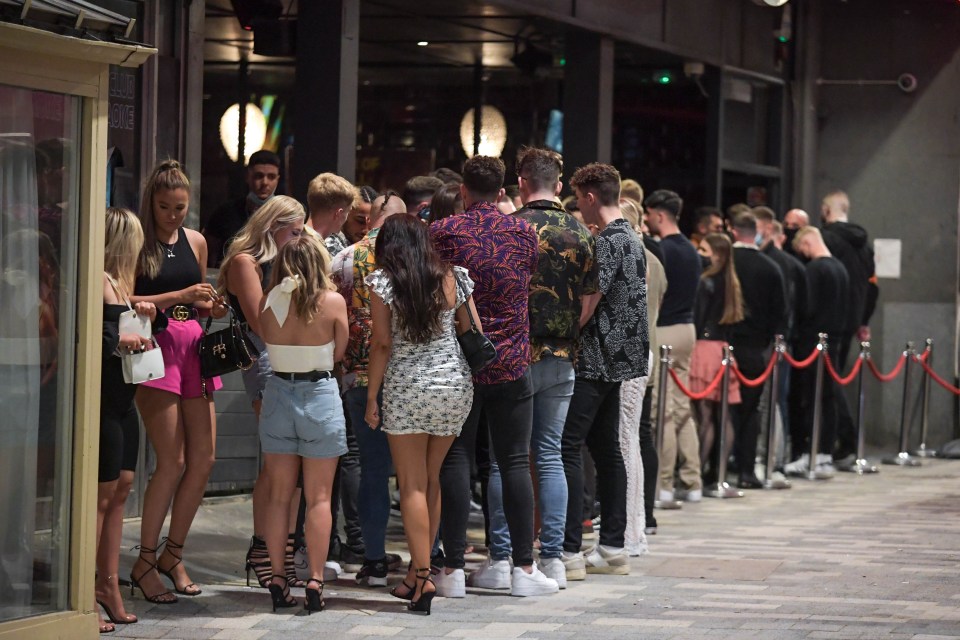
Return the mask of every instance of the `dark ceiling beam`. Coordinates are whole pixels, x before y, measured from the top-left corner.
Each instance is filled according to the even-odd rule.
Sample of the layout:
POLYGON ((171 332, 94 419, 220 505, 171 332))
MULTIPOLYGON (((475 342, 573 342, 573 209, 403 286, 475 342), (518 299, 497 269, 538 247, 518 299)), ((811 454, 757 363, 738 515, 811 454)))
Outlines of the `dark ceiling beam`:
POLYGON ((396 19, 398 19, 402 16, 423 20, 427 20, 456 25, 464 28, 476 30, 500 36, 506 38, 515 38, 520 34, 508 33, 472 24, 455 19, 449 19, 444 16, 423 14, 415 11, 401 8, 394 5, 373 0, 365 0, 371 5, 390 8, 398 12, 396 19))

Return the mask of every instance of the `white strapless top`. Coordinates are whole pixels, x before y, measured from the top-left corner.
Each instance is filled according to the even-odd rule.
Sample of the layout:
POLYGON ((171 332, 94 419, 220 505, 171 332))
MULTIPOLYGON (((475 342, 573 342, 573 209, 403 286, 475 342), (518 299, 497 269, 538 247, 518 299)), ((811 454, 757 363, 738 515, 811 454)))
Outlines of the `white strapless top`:
POLYGON ((331 341, 323 345, 315 346, 291 345, 280 345, 266 344, 271 368, 275 371, 290 373, 302 373, 316 370, 321 371, 332 371, 334 364, 334 351, 335 343, 331 341))

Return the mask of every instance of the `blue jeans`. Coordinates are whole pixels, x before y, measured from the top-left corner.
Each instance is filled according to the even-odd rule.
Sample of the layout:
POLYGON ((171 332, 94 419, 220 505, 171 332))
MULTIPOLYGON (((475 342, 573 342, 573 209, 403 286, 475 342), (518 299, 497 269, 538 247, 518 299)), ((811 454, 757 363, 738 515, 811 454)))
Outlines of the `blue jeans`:
POLYGON ((386 434, 379 428, 372 430, 365 421, 368 388, 364 386, 351 388, 345 393, 344 398, 347 407, 359 450, 360 466, 360 480, 358 494, 358 512, 366 559, 374 561, 385 558, 385 538, 390 512, 389 478, 392 473, 392 460, 386 434))
MULTIPOLYGON (((540 558, 559 558, 562 552, 568 492, 561 454, 561 438, 575 383, 575 373, 571 360, 545 355, 540 361, 532 364, 530 369, 534 394, 533 425, 531 439, 531 447, 539 486, 538 501, 541 517, 540 558)), ((495 560, 507 559, 512 553, 511 543, 503 507, 501 478, 496 461, 492 459, 488 491, 490 518, 490 557, 495 560)))

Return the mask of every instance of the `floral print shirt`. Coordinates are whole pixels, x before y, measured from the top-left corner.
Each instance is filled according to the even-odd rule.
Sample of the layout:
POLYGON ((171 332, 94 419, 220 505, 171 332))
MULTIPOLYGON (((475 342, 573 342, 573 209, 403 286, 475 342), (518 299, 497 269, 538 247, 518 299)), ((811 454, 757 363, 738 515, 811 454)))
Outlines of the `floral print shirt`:
POLYGON ((497 358, 473 376, 475 382, 481 384, 496 384, 516 380, 524 374, 531 361, 528 304, 530 280, 538 265, 538 237, 533 225, 515 216, 503 214, 491 202, 478 202, 470 206, 464 213, 437 221, 430 228, 432 239, 442 258, 451 265, 466 267, 475 285, 473 297, 484 332, 498 350, 497 358))
POLYGON ((355 244, 345 248, 334 257, 331 272, 332 279, 347 303, 349 327, 348 343, 342 362, 343 371, 342 384, 344 391, 357 386, 366 387, 368 383, 368 369, 372 327, 370 305, 370 292, 365 281, 366 277, 375 271, 374 248, 375 241, 379 228, 370 231, 365 237, 355 244))
POLYGON ((597 293, 597 271, 594 259, 595 239, 585 226, 563 210, 559 204, 550 200, 539 200, 528 203, 514 215, 531 223, 537 231, 539 239, 539 261, 537 270, 531 278, 529 298, 529 316, 532 359, 535 363, 545 354, 567 359, 574 359, 576 342, 580 333, 581 296, 597 293))
POLYGON ((577 376, 587 379, 611 382, 623 381, 648 375, 649 342, 647 309, 646 260, 642 241, 627 221, 621 218, 610 222, 596 237, 596 256, 600 297, 594 314, 584 327, 581 339, 581 355, 577 363, 577 376))

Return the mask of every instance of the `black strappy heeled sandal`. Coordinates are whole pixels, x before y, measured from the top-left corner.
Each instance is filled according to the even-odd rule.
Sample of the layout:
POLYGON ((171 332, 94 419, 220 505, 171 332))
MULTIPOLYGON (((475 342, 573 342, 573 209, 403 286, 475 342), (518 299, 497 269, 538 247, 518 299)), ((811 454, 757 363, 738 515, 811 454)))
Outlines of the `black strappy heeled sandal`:
POLYGON ((252 570, 261 588, 267 588, 271 578, 272 571, 268 553, 265 541, 254 534, 251 538, 250 546, 246 555, 246 562, 245 566, 247 586, 250 587, 250 574, 252 570))
POLYGON ((325 602, 322 597, 324 586, 324 581, 314 578, 312 578, 306 582, 304 609, 310 614, 315 611, 322 611, 325 607, 325 602), (319 589, 313 589, 310 585, 315 582, 319 587, 319 589))
POLYGON ((290 595, 289 587, 285 576, 281 575, 272 575, 268 586, 271 597, 274 613, 279 608, 291 608, 297 606, 297 600, 290 595), (276 580, 282 581, 282 584, 277 584, 276 580))
POLYGON ((170 579, 174 586, 174 590, 179 594, 192 597, 200 595, 203 591, 194 583, 190 583, 181 588, 177 584, 172 572, 178 565, 182 564, 182 555, 177 555, 174 550, 182 551, 183 545, 177 543, 166 537, 161 541, 164 545, 164 553, 168 553, 177 560, 175 563, 167 569, 163 569, 159 567, 159 558, 157 565, 158 572, 170 579), (190 590, 192 586, 196 590, 190 590))
POLYGON ((135 589, 139 588, 145 600, 154 604, 159 604, 163 605, 174 604, 178 602, 178 598, 168 590, 158 594, 148 595, 139 582, 151 571, 158 570, 157 564, 150 562, 144 555, 144 553, 153 554, 156 558, 157 548, 152 549, 138 545, 132 549, 140 551, 138 558, 147 564, 148 568, 135 578, 131 569, 130 584, 131 596, 135 595, 135 589))
POLYGON ((430 615, 432 599, 436 596, 436 589, 434 585, 434 590, 430 591, 424 591, 427 583, 433 584, 432 573, 429 567, 416 570, 416 580, 420 587, 420 596, 416 600, 412 600, 408 603, 407 607, 409 611, 426 615, 430 615), (420 575, 423 573, 427 575, 420 575))
MULTIPOLYGON (((389 591, 390 595, 399 599, 410 601, 415 594, 416 584, 411 585, 406 582, 406 575, 402 582, 389 591), (406 593, 402 594, 400 592, 401 587, 407 589, 406 593)), ((408 565, 407 570, 408 574, 412 565, 412 561, 408 565)))
POLYGON ((306 586, 306 583, 299 579, 296 574, 295 558, 296 548, 294 534, 289 534, 287 544, 285 550, 285 574, 289 587, 301 588, 306 586))

